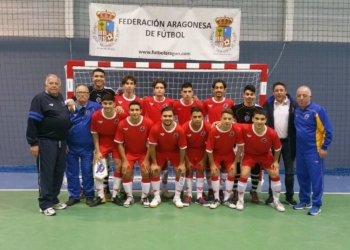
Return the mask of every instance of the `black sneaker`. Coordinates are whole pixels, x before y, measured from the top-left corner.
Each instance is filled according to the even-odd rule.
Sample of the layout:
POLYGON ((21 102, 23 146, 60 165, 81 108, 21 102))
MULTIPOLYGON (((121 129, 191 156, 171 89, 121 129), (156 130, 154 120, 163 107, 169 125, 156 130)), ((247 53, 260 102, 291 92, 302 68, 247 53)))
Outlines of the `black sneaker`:
POLYGON ((123 206, 124 204, 124 203, 118 196, 117 194, 113 199, 112 203, 113 203, 119 206, 123 206))
POLYGON ((286 203, 291 206, 293 206, 297 205, 297 202, 292 198, 294 197, 286 197, 286 203))
POLYGON ((69 200, 65 203, 67 206, 71 206, 75 204, 80 202, 80 200, 72 199, 74 198, 69 198, 69 200))
POLYGON ((93 203, 94 199, 93 201, 93 198, 86 198, 86 205, 88 205, 88 206, 93 203))
POLYGON ((100 197, 98 197, 90 203, 89 207, 94 207, 99 205, 104 204, 106 203, 106 199, 105 196, 102 200, 100 197))
POLYGON ((265 204, 267 205, 271 205, 273 202, 273 196, 270 195, 268 198, 268 199, 265 200, 265 204))
POLYGON ((208 199, 206 200, 215 200, 214 193, 213 189, 209 189, 208 192, 208 199))
POLYGON ((259 199, 256 191, 250 190, 250 194, 252 198, 252 200, 251 198, 252 203, 259 203, 259 199))
POLYGON ((224 195, 223 190, 219 190, 219 196, 220 202, 223 202, 224 198, 224 195))
POLYGON ((104 189, 104 194, 106 199, 110 200, 112 196, 112 194, 111 194, 109 186, 106 186, 104 189))

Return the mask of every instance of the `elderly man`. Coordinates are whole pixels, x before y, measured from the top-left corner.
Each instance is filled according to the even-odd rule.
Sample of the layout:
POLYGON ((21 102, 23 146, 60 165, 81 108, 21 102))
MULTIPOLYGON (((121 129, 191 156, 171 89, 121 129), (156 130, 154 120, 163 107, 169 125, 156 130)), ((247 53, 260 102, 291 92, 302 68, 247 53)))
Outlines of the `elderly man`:
POLYGON ((63 180, 64 173, 66 165, 66 139, 68 135, 68 131, 70 126, 69 114, 62 95, 60 94, 61 82, 59 78, 55 75, 51 74, 47 76, 45 83, 45 91, 38 94, 32 100, 28 117, 28 125, 26 134, 27 140, 30 145, 30 152, 36 159, 38 170, 39 198, 39 203, 40 211, 46 215, 51 216, 56 214, 55 209, 65 209, 67 205, 60 203, 58 198, 63 180))
POLYGON ((305 85, 298 88, 296 95, 298 105, 300 106, 296 108, 294 122, 296 130, 296 139, 297 143, 296 148, 296 173, 300 188, 299 197, 300 203, 294 206, 293 209, 301 210, 309 207, 308 214, 311 215, 316 215, 321 211, 324 180, 324 159, 327 154, 327 150, 332 140, 333 132, 332 126, 326 110, 321 106, 315 103, 311 102, 311 89, 305 85), (311 190, 312 192, 312 203, 310 203, 311 190))
POLYGON ((76 105, 77 107, 74 113, 70 113, 70 119, 72 126, 69 132, 69 135, 67 139, 68 148, 67 157, 67 165, 66 174, 68 185, 69 199, 66 203, 69 207, 81 201, 80 200, 80 194, 81 190, 79 178, 79 159, 82 175, 82 181, 84 193, 86 197, 86 204, 89 205, 92 203, 94 195, 94 183, 91 164, 93 159, 94 145, 90 130, 91 124, 91 118, 94 112, 102 108, 100 104, 89 100, 89 89, 85 86, 82 85, 77 87, 76 92, 76 105))

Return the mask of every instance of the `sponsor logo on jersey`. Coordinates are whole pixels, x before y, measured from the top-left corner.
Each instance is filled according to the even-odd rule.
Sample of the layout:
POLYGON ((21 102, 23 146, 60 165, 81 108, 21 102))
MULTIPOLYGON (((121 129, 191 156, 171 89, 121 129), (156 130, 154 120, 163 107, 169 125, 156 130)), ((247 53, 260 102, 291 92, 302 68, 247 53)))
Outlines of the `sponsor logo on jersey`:
POLYGON ((140 131, 144 131, 145 129, 144 125, 143 127, 142 125, 140 128, 140 131))
POLYGON ((215 136, 216 139, 217 137, 217 139, 221 137, 219 136, 215 136))
POLYGON ((98 121, 98 123, 102 124, 104 122, 102 121, 98 121))
POLYGON ((117 124, 119 121, 119 119, 116 119, 114 122, 114 124, 117 124))
POLYGON ((265 139, 264 137, 261 141, 262 143, 266 143, 267 141, 266 137, 265 139))
POLYGON ((177 108, 177 110, 181 110, 181 108, 177 108))
POLYGON ((207 106, 211 108, 212 106, 212 104, 210 104, 207 106))
POLYGON ((164 133, 160 133, 161 136, 164 136, 164 133))
POLYGON ((150 103, 151 106, 155 105, 153 104, 155 103, 150 103))
POLYGON ((178 138, 178 133, 175 133, 173 136, 173 138, 178 138))
POLYGON ((234 132, 232 132, 234 131, 230 132, 229 136, 232 137, 234 136, 234 132))
POLYGON ((228 106, 228 104, 226 102, 223 106, 223 108, 227 108, 228 106))
POLYGON ((122 104, 124 102, 122 101, 118 101, 119 104, 122 104))
POLYGON ((55 105, 52 103, 50 104, 48 105, 52 107, 55 105))
POLYGON ((201 133, 201 136, 205 136, 206 134, 205 130, 204 132, 203 130, 201 133))
POLYGON ((309 114, 306 114, 304 117, 304 119, 308 119, 309 118, 309 114))
POLYGON ((249 137, 250 139, 251 135, 250 134, 246 134, 248 138, 249 137))
POLYGON ((128 130, 128 128, 123 128, 124 130, 128 130))
POLYGON ((187 134, 187 137, 191 137, 191 134, 187 134))

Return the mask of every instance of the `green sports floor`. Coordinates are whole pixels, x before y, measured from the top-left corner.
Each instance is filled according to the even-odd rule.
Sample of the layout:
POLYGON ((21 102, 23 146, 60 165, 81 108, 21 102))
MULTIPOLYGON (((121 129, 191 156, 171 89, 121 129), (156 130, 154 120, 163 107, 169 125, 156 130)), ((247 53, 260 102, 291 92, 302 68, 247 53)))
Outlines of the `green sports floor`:
MULTIPOLYGON (((277 211, 262 202, 268 197, 266 193, 260 194, 260 205, 252 204, 249 200, 249 194, 245 195, 246 200, 244 212, 222 206, 214 210, 194 204, 187 208, 179 209, 174 206, 171 201, 163 199, 161 205, 156 209, 144 208, 138 203, 139 193, 135 193, 136 203, 130 208, 118 207, 111 202, 92 208, 85 205, 85 200, 64 210, 58 211, 56 216, 46 216, 40 214, 36 199, 38 195, 37 191, 0 191, 0 250, 16 249, 37 250, 106 249, 120 250, 129 249, 149 249, 153 250, 190 249, 278 249, 286 250, 293 249, 304 249, 331 250, 350 249, 350 213, 349 209, 350 201, 350 194, 325 194, 322 212, 316 216, 308 216, 306 210, 298 211, 293 210, 291 206, 286 206, 286 212, 282 213, 277 211)), ((62 191, 60 195, 61 202, 65 202, 68 197, 67 191, 62 191)))

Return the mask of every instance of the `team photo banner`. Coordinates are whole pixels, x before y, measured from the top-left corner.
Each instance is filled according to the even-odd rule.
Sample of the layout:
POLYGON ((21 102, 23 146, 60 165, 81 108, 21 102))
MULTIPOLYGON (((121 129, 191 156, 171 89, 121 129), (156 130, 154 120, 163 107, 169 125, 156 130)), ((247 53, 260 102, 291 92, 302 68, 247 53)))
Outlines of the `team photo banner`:
POLYGON ((90 56, 125 57, 130 58, 199 60, 222 61, 239 61, 239 46, 241 13, 240 9, 194 8, 162 7, 127 5, 118 5, 100 4, 90 3, 89 8, 90 29, 89 50, 90 56))

